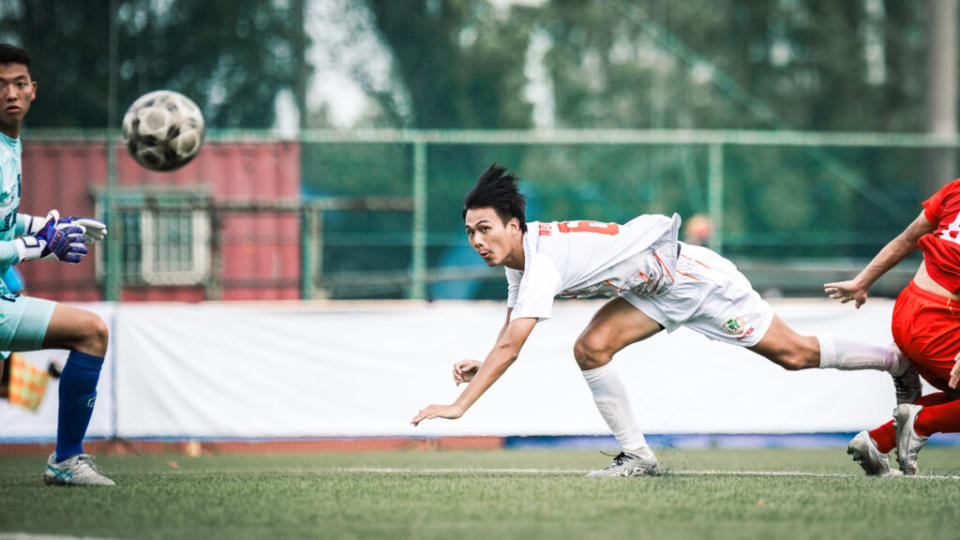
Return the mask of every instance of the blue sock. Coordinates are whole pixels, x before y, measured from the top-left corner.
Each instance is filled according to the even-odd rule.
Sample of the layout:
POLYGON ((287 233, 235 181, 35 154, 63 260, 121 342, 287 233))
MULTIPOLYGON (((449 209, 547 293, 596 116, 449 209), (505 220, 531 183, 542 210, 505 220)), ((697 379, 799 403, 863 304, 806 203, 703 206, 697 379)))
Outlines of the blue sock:
POLYGON ((97 393, 96 388, 104 358, 72 350, 69 355, 59 383, 59 406, 56 453, 56 458, 58 462, 83 452, 82 444, 92 413, 97 393))

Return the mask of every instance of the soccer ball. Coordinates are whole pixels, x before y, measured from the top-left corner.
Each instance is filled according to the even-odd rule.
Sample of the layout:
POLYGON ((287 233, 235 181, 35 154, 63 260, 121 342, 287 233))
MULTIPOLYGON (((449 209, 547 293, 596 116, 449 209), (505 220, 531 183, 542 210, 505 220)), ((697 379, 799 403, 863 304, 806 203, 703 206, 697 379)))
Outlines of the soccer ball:
POLYGON ((129 153, 141 166, 154 171, 172 171, 185 165, 193 159, 199 152, 203 143, 205 134, 204 121, 200 109, 192 100, 177 92, 166 90, 161 90, 148 93, 137 99, 126 112, 122 125, 122 137, 129 153))

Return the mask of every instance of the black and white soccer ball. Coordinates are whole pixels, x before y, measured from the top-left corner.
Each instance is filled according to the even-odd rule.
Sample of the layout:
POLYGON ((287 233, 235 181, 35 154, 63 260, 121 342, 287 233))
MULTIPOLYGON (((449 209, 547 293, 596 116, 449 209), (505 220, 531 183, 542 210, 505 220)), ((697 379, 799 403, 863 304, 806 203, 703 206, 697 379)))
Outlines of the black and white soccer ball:
POLYGON ((191 100, 177 91, 161 90, 148 93, 137 99, 128 109, 123 119, 122 128, 122 137, 129 153, 141 166, 154 171, 171 171, 186 165, 198 154, 204 142, 205 132, 203 116, 198 106, 191 100))

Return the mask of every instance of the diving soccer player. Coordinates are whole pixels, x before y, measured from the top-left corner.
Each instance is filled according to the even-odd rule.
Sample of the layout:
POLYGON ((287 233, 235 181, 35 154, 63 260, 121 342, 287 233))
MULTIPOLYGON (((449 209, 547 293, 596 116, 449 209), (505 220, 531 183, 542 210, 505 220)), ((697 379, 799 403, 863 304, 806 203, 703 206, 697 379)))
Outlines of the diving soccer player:
POLYGON ((428 405, 410 421, 415 425, 428 418, 459 418, 512 364, 537 322, 550 317, 554 297, 580 297, 602 294, 614 297, 598 311, 574 344, 574 356, 590 389, 598 409, 623 450, 606 469, 592 472, 592 476, 660 475, 660 467, 635 418, 624 386, 610 363, 614 354, 628 345, 647 338, 664 329, 670 332, 683 325, 712 339, 748 348, 789 370, 811 368, 874 369, 887 371, 905 382, 909 366, 894 348, 875 346, 839 336, 801 336, 781 321, 731 262, 708 249, 679 242, 680 216, 642 215, 625 224, 589 221, 525 222, 525 197, 517 190, 517 178, 495 164, 486 170, 465 198, 463 212, 466 233, 473 248, 489 266, 505 266, 508 290, 506 319, 494 347, 483 362, 465 361, 454 364, 455 382, 471 382, 452 405, 428 405))

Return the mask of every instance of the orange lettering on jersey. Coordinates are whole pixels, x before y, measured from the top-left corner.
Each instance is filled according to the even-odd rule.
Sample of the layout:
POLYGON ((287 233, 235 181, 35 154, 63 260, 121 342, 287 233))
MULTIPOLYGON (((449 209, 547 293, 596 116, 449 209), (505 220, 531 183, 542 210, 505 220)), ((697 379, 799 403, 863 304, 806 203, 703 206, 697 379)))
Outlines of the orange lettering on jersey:
POLYGON ((619 225, 616 223, 606 223, 594 221, 568 221, 558 223, 558 231, 564 233, 571 233, 586 232, 609 235, 616 235, 619 231, 619 225))
POLYGON ((552 230, 551 226, 548 224, 543 223, 539 224, 539 235, 542 236, 551 236, 552 230))

